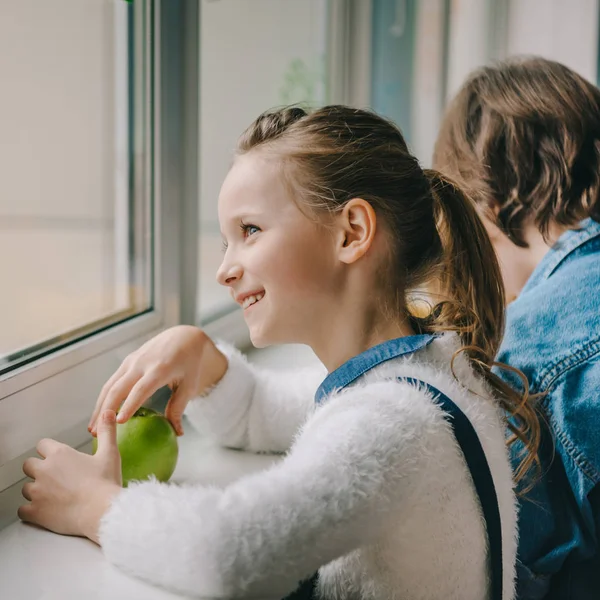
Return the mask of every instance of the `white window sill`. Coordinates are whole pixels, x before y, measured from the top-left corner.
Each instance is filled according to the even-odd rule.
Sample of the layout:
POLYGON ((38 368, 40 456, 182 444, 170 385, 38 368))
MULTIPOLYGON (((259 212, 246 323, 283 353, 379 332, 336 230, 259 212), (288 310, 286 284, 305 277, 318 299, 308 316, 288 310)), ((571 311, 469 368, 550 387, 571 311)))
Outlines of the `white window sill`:
MULTIPOLYGON (((129 600, 140 598, 147 600, 166 600, 180 597, 125 575, 105 561, 100 547, 85 539, 58 535, 17 521, 0 531, 0 598, 17 598, 25 600, 62 600, 66 598, 86 598, 96 600, 129 600)), ((177 468, 172 478, 173 482, 194 482, 223 486, 246 474, 263 469, 281 458, 273 455, 260 455, 219 448, 201 436, 187 423, 184 436, 180 438, 180 456, 177 468)), ((314 362, 316 358, 309 349, 298 345, 249 352, 250 360, 255 363, 276 368, 297 366, 314 362)), ((5 491, 0 499, 0 505, 8 506, 23 503, 20 494, 22 482, 5 491)))

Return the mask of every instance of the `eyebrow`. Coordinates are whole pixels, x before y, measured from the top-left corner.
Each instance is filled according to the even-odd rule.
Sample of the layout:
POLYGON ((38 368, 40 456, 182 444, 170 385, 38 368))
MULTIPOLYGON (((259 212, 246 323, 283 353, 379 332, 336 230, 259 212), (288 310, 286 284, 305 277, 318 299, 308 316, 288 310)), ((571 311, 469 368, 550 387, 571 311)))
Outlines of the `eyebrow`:
POLYGON ((257 211, 247 210, 243 210, 238 212, 233 215, 232 220, 236 220, 251 218, 256 218, 261 216, 265 214, 265 210, 257 211))
POLYGON ((264 217, 265 211, 256 212, 248 211, 241 211, 236 213, 226 221, 236 223, 240 221, 246 221, 264 217))

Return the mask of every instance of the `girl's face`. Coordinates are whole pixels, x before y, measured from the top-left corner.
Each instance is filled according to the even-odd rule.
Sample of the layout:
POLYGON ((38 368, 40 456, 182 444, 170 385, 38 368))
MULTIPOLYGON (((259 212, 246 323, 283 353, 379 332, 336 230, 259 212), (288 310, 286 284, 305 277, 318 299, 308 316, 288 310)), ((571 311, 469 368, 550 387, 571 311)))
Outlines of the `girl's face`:
POLYGON ((236 159, 222 186, 218 204, 219 218, 225 249, 223 261, 217 273, 217 282, 229 287, 232 296, 241 306, 254 346, 261 347, 276 343, 310 343, 323 324, 341 278, 341 267, 336 257, 334 239, 323 226, 303 213, 291 197, 276 160, 251 152, 236 159))

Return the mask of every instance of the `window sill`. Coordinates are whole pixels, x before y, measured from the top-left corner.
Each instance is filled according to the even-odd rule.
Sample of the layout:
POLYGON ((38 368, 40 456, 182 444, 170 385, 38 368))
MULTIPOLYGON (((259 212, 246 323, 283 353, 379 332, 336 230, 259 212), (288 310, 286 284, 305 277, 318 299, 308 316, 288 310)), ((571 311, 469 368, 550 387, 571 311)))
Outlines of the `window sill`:
MULTIPOLYGON (((90 598, 96 600, 113 600, 135 598, 144 598, 148 600, 166 600, 180 597, 151 586, 124 574, 105 561, 100 548, 86 539, 57 535, 16 520, 16 508, 24 502, 21 494, 22 480, 0 493, 0 598, 26 598, 32 600, 55 598, 90 598)), ((180 438, 180 456, 177 468, 171 480, 175 483, 191 482, 224 486, 246 474, 264 469, 281 458, 274 455, 260 455, 220 448, 196 432, 188 423, 185 427, 186 434, 180 438)), ((307 347, 295 345, 248 350, 249 361, 259 365, 274 368, 286 368, 315 363, 316 357, 307 347)), ((79 448, 89 453, 91 444, 87 443, 79 448)))
MULTIPOLYGON (((110 600, 136 598, 144 598, 148 600, 166 600, 180 597, 127 576, 105 561, 100 547, 85 539, 58 535, 17 521, 0 531, 0 598, 25 598, 29 600, 46 600, 52 598, 88 598, 96 600, 110 600)), ((203 438, 188 424, 185 428, 186 432, 180 439, 180 460, 171 481, 175 483, 192 482, 222 486, 246 474, 263 469, 281 458, 274 455, 259 455, 220 448, 203 438)), ((22 482, 9 490, 16 502, 20 496, 22 482)))

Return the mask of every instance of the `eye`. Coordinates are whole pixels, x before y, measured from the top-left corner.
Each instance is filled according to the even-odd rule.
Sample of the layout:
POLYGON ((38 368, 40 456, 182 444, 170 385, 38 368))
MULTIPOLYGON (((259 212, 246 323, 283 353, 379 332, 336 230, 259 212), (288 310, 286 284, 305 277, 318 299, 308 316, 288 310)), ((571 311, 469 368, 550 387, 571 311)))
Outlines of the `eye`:
POLYGON ((260 228, 254 225, 241 222, 240 224, 240 228, 246 238, 251 236, 259 232, 260 228))

